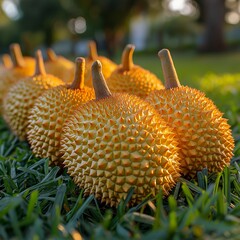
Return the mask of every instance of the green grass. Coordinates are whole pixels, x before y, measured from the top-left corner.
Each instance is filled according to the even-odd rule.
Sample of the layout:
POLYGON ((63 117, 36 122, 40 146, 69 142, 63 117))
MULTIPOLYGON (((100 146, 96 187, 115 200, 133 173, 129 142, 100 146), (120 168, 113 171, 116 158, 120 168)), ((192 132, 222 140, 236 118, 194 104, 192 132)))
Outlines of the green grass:
POLYGON ((129 192, 127 199, 121 202, 117 208, 109 208, 101 204, 92 196, 84 197, 81 190, 74 184, 69 176, 57 167, 48 167, 48 159, 39 159, 34 157, 26 143, 18 141, 9 131, 2 120, 1 123, 1 132, 0 149, 1 153, 0 170, 0 239, 73 239, 77 234, 87 239, 203 239, 209 238, 220 239, 231 238, 238 239, 240 232, 239 226, 240 222, 240 168, 239 164, 240 156, 240 132, 237 127, 233 133, 237 143, 232 164, 229 168, 225 168, 223 172, 218 174, 208 174, 206 169, 198 173, 198 179, 192 182, 181 178, 169 197, 163 198, 160 192, 155 199, 148 199, 135 207, 128 207, 128 202, 131 196, 133 189, 129 192))
MULTIPOLYGON (((233 53, 215 54, 204 54, 200 55, 194 52, 188 52, 184 53, 176 52, 171 52, 175 67, 182 85, 187 85, 191 87, 200 88, 200 83, 199 79, 203 77, 208 74, 213 73, 221 75, 228 73, 240 73, 240 68, 239 64, 240 62, 240 52, 233 53)), ((137 53, 133 56, 134 60, 134 63, 139 65, 153 72, 164 81, 163 78, 160 59, 156 53, 147 54, 143 54, 137 53)))
MULTIPOLYGON (((26 142, 19 142, 17 138, 13 136, 2 119, 0 117, 0 239, 37 239, 95 239, 167 239, 171 240, 190 239, 215 239, 219 240, 232 239, 239 239, 240 230, 240 130, 239 109, 235 111, 229 110, 227 114, 235 141, 234 155, 230 167, 226 167, 223 172, 216 174, 208 174, 206 168, 199 172, 195 181, 191 181, 181 178, 169 197, 163 197, 161 192, 154 198, 149 198, 136 206, 129 207, 128 202, 135 189, 130 190, 127 198, 120 203, 116 208, 110 208, 100 203, 92 196, 84 196, 82 190, 77 187, 66 172, 58 167, 49 167, 48 159, 41 159, 34 157, 26 142)), ((199 79, 211 71, 218 74, 227 73, 236 73, 238 69, 237 59, 239 54, 212 56, 181 55, 177 53, 173 55, 178 73, 184 84, 188 84, 192 86, 200 86, 199 79)), ((157 57, 139 55, 135 62, 161 75, 161 65, 157 57)))

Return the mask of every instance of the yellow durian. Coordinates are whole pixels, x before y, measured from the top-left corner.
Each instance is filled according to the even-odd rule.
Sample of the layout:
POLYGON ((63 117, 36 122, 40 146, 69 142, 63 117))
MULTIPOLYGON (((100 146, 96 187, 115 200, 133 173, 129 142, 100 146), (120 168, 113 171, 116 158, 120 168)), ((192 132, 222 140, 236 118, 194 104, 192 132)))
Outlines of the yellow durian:
POLYGON ((3 104, 3 116, 5 120, 14 134, 21 140, 26 140, 27 128, 28 124, 28 118, 30 109, 32 108, 36 99, 41 95, 42 95, 45 90, 62 84, 63 86, 64 82, 58 78, 50 74, 46 74, 43 61, 42 55, 40 49, 36 53, 36 68, 35 73, 32 77, 27 77, 18 82, 10 88, 4 99, 3 104))
POLYGON ((59 78, 68 84, 71 84, 72 80, 74 76, 74 72, 75 66, 74 62, 71 61, 64 57, 60 55, 56 55, 53 49, 49 48, 48 50, 47 48, 47 54, 48 58, 46 62, 45 60, 45 68, 47 73, 50 74, 51 74, 59 78))
POLYGON ((230 126, 225 118, 222 117, 223 115, 209 98, 206 97, 204 93, 196 89, 191 88, 187 86, 181 86, 169 51, 165 48, 158 53, 161 60, 166 90, 157 90, 151 93, 146 99, 146 101, 153 105, 159 113, 161 117, 165 119, 174 130, 174 132, 178 135, 180 143, 181 163, 182 172, 184 176, 192 178, 196 177, 196 173, 204 168, 207 168, 209 172, 218 172, 222 171, 224 167, 230 164, 230 161, 233 155, 234 144, 234 140, 231 133, 230 126))
POLYGON ((3 54, 2 57, 2 63, 0 65, 0 84, 1 82, 1 76, 4 76, 5 72, 9 69, 13 67, 13 63, 9 54, 3 54))
POLYGON ((167 195, 176 183, 180 175, 179 170, 178 141, 173 131, 150 104, 136 96, 123 93, 117 93, 113 94, 109 91, 102 73, 102 67, 100 61, 95 61, 92 66, 93 78, 93 83, 96 99, 86 103, 76 110, 74 114, 66 121, 63 130, 61 144, 61 150, 63 154, 64 164, 67 168, 68 173, 73 177, 74 182, 84 190, 85 195, 94 194, 96 198, 103 202, 112 206, 116 206, 127 194, 131 187, 136 188, 131 200, 131 204, 136 204, 140 202, 150 194, 154 196, 162 189, 164 195, 167 195))
POLYGON ((159 78, 154 74, 147 70, 133 63, 133 54, 135 46, 129 43, 125 48, 122 55, 122 62, 112 73, 106 80, 110 91, 115 92, 123 92, 136 95, 144 99, 151 91, 155 90, 164 89, 163 85, 159 78))
POLYGON ((19 80, 27 76, 29 76, 33 75, 35 66, 35 62, 34 58, 28 57, 23 57, 22 54, 19 44, 11 44, 10 47, 11 57, 12 55, 13 66, 5 69, 0 76, 0 112, 2 115, 3 108, 2 104, 4 96, 5 96, 11 86, 13 85, 19 80))
POLYGON ((88 57, 85 58, 86 60, 85 82, 85 85, 91 87, 93 87, 92 82, 92 75, 91 68, 94 61, 98 60, 101 62, 102 66, 102 72, 106 80, 116 68, 117 66, 118 65, 108 58, 104 56, 99 56, 97 50, 96 44, 95 41, 89 41, 89 53, 88 57))
POLYGON ((52 88, 48 90, 36 100, 33 108, 31 109, 29 117, 28 136, 28 141, 33 153, 37 156, 43 158, 49 157, 51 164, 62 165, 62 162, 60 150, 60 141, 62 132, 62 128, 69 115, 73 114, 74 111, 84 103, 94 98, 95 97, 94 90, 91 88, 84 86, 84 80, 85 62, 84 58, 76 58, 75 76, 71 85, 64 85, 52 88))
POLYGON ((19 67, 19 69, 15 69, 20 73, 24 73, 23 77, 24 76, 26 76, 25 74, 27 71, 29 72, 27 76, 29 75, 32 75, 34 73, 35 67, 36 61, 35 63, 35 58, 30 56, 23 56, 20 45, 18 43, 14 43, 10 45, 10 52, 13 63, 13 67, 15 66, 19 67))
POLYGON ((13 63, 10 55, 8 54, 3 54, 2 57, 2 67, 6 69, 12 68, 13 67, 13 63))

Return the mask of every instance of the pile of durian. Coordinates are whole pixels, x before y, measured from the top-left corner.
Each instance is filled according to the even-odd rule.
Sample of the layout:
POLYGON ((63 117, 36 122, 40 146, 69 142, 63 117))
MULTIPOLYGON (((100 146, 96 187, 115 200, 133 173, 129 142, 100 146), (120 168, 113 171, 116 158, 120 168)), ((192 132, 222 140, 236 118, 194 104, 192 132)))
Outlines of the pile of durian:
POLYGON ((23 56, 19 44, 10 45, 10 56, 4 55, 0 70, 0 112, 12 132, 22 141, 27 141, 33 153, 40 158, 49 158, 50 164, 65 168, 76 184, 83 189, 85 195, 93 194, 100 201, 111 206, 115 206, 127 196, 129 190, 132 186, 135 190, 131 200, 131 204, 137 204, 148 196, 154 196, 161 190, 167 196, 181 176, 191 179, 196 178, 197 172, 205 168, 210 172, 221 172, 225 166, 229 165, 233 155, 234 143, 229 124, 211 100, 207 98, 203 92, 180 84, 170 53, 167 49, 163 49, 158 53, 161 63, 165 85, 151 72, 134 64, 133 59, 134 46, 129 44, 123 51, 121 63, 118 65, 105 57, 98 55, 95 43, 91 41, 89 45, 89 56, 85 58, 81 57, 76 58, 75 63, 61 56, 57 56, 50 48, 47 52, 48 59, 44 61, 40 50, 36 51, 35 58, 23 56))

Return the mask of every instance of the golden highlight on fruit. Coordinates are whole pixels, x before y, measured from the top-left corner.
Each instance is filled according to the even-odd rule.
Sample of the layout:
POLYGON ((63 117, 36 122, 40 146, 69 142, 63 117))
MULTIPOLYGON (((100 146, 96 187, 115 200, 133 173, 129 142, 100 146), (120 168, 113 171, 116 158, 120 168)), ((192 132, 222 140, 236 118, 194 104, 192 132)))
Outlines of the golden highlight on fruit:
POLYGON ((48 90, 41 96, 37 99, 29 115, 28 140, 32 150, 35 155, 42 158, 50 157, 51 164, 62 165, 62 162, 60 150, 60 142, 63 125, 69 116, 81 105, 95 97, 94 90, 91 88, 84 86, 84 80, 85 62, 84 58, 76 58, 75 77, 71 85, 64 85, 52 88, 48 90))
MULTIPOLYGON (((28 75, 32 75, 34 74, 35 66, 36 63, 34 58, 29 56, 23 56, 22 53, 20 45, 16 43, 14 43, 10 45, 10 52, 12 59, 13 63, 13 67, 17 67, 20 69, 16 69, 20 72, 24 72, 29 71, 28 75)), ((25 73, 24 76, 26 76, 25 73)))
POLYGON ((93 75, 93 85, 95 90, 96 100, 90 101, 78 108, 72 116, 65 123, 63 130, 61 143, 64 163, 76 184, 83 188, 85 195, 94 194, 96 198, 103 202, 112 206, 116 206, 127 194, 131 187, 135 187, 135 191, 131 200, 131 204, 136 204, 140 202, 150 194, 155 195, 162 189, 165 196, 174 187, 179 176, 179 168, 178 143, 175 135, 173 131, 150 104, 136 96, 123 93, 117 93, 113 94, 109 91, 102 73, 100 61, 95 61, 92 67, 93 75))
POLYGON ((137 65, 134 65, 133 60, 133 53, 135 48, 134 45, 128 44, 125 48, 122 55, 122 64, 117 67, 107 79, 107 83, 109 88, 112 92, 123 92, 136 95, 144 99, 151 91, 155 90, 164 89, 162 82, 158 79, 156 75, 145 69, 137 65))
POLYGON ((5 68, 7 69, 1 73, 0 78, 0 112, 2 115, 3 109, 2 103, 4 97, 8 91, 9 88, 19 80, 27 76, 29 76, 33 75, 35 66, 35 61, 33 58, 29 57, 23 57, 22 54, 19 44, 12 44, 11 43, 10 48, 13 64, 13 66, 9 68, 5 68))
POLYGON ((68 84, 71 84, 74 74, 75 64, 71 61, 62 56, 58 55, 57 56, 53 50, 53 49, 48 48, 50 49, 47 49, 47 53, 48 59, 45 63, 45 68, 47 73, 50 74, 51 74, 59 78, 68 84))
POLYGON ((43 61, 42 55, 40 49, 36 53, 36 68, 35 73, 32 77, 28 77, 19 81, 14 85, 10 88, 4 99, 3 105, 4 111, 3 116, 5 120, 14 134, 21 140, 26 140, 27 129, 28 125, 28 118, 30 109, 32 108, 37 97, 39 97, 45 90, 59 85, 63 85, 64 83, 63 81, 52 75, 46 74, 43 61))
POLYGON ((185 86, 181 86, 171 58, 170 53, 167 49, 164 49, 159 52, 159 56, 161 60, 164 77, 166 82, 166 90, 158 90, 151 93, 146 99, 146 101, 153 105, 159 113, 161 117, 165 119, 178 135, 180 143, 181 165, 183 175, 194 178, 196 175, 197 171, 201 171, 203 168, 207 168, 209 172, 221 172, 225 166, 230 164, 230 161, 233 155, 234 142, 231 131, 226 119, 222 117, 223 114, 219 111, 212 101, 205 96, 205 94, 195 89, 185 86))
POLYGON ((85 81, 85 85, 91 87, 92 87, 92 75, 91 68, 94 61, 98 60, 101 62, 102 66, 102 72, 106 80, 116 68, 117 66, 117 64, 112 61, 108 58, 103 56, 99 56, 97 50, 96 43, 93 41, 89 41, 89 55, 86 59, 86 64, 85 81))

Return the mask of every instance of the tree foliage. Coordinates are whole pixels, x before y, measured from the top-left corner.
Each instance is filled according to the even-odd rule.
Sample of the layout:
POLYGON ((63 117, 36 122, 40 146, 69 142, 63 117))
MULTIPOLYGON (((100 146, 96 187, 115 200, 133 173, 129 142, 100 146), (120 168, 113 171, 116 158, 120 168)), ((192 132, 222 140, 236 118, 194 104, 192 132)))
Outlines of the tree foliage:
POLYGON ((45 45, 51 45, 53 42, 54 27, 56 22, 63 21, 67 21, 68 17, 67 11, 66 11, 60 1, 61 0, 43 0, 39 1, 31 0, 21 0, 19 5, 22 15, 18 22, 19 25, 22 31, 29 31, 34 32, 39 31, 43 31, 45 35, 45 45))
POLYGON ((115 46, 118 41, 119 34, 119 29, 125 28, 131 14, 135 8, 145 8, 148 4, 148 0, 123 0, 119 1, 111 0, 107 0, 103 1, 99 0, 70 0, 66 1, 60 0, 43 0, 39 1, 31 0, 21 0, 19 6, 23 15, 18 22, 20 28, 24 31, 43 31, 45 35, 45 44, 50 45, 52 44, 53 40, 54 25, 58 22, 64 22, 67 26, 67 21, 72 17, 76 17, 81 16, 87 19, 88 29, 88 33, 93 37, 98 30, 102 30, 105 36, 107 42, 106 46, 108 46, 109 53, 114 51, 115 46))
POLYGON ((20 18, 19 22, 24 30, 28 30, 33 31, 44 29, 46 26, 51 25, 56 21, 62 19, 60 20, 64 20, 64 10, 59 0, 50 0, 52 1, 46 0, 37 1, 33 0, 21 0, 19 5, 22 13, 22 17, 20 18))
MULTIPOLYGON (((21 33, 30 32, 32 33, 40 31, 44 36, 44 43, 47 45, 51 45, 54 40, 54 34, 58 23, 64 24, 67 28, 67 23, 70 18, 75 18, 80 16, 85 18, 87 22, 87 31, 82 35, 92 38, 96 37, 97 33, 101 32, 106 44, 105 45, 108 51, 109 55, 113 54, 116 48, 123 39, 128 26, 128 21, 132 15, 139 11, 147 11, 150 6, 156 5, 161 6, 161 3, 165 0, 122 0, 120 1, 112 0, 42 0, 21 0, 16 1, 21 12, 21 18, 16 22, 12 22, 21 33)), ((225 46, 224 31, 224 14, 229 11, 229 7, 224 7, 229 0, 191 0, 198 8, 200 13, 197 21, 204 25, 206 30, 204 33, 203 40, 202 50, 207 51, 216 51, 223 50, 225 46)), ((232 7, 239 3, 239 0, 231 1, 232 7)), ((2 24, 2 19, 6 20, 6 16, 0 13, 0 19, 2 24)), ((10 27, 9 31, 14 28, 10 27)), ((11 34, 11 36, 15 36, 15 34, 11 34)), ((160 7, 156 10, 159 11, 160 7)), ((2 0, 0 0, 1 5, 2 0)))
POLYGON ((149 5, 149 0, 123 0, 119 1, 111 0, 107 0, 103 1, 99 0, 82 0, 84 1, 73 0, 76 7, 80 10, 79 13, 88 20, 89 25, 91 25, 93 29, 97 30, 101 29, 103 32, 105 37, 106 47, 109 55, 112 56, 116 50, 116 46, 118 45, 121 38, 121 33, 124 33, 127 27, 127 24, 132 14, 134 14, 135 10, 142 9, 147 9, 149 5))

